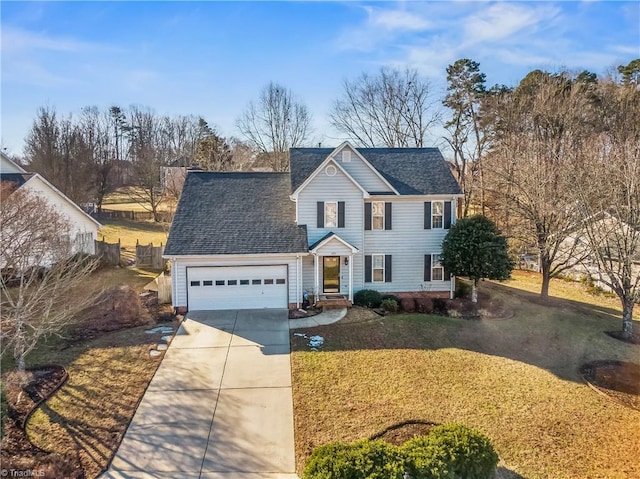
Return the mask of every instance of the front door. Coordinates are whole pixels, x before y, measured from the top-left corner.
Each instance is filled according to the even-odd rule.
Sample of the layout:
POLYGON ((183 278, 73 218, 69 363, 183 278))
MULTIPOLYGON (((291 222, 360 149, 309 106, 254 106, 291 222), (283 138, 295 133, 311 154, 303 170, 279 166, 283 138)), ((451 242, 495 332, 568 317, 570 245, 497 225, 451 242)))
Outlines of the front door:
POLYGON ((339 293, 340 289, 340 256, 323 256, 323 293, 339 293))

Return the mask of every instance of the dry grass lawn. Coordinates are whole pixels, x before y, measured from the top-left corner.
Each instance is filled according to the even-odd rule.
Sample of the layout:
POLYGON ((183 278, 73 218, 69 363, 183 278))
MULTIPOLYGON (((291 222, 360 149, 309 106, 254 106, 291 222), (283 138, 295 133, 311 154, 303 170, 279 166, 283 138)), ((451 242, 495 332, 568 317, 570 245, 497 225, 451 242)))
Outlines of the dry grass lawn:
MULTIPOLYGON (((128 187, 122 187, 106 196, 103 202, 103 208, 107 210, 129 211, 142 212, 150 212, 151 208, 149 204, 140 201, 144 194, 142 191, 137 194, 131 194, 128 187)), ((159 211, 170 211, 175 209, 176 203, 174 198, 168 198, 159 205, 159 211)))
POLYGON ((511 319, 474 321, 416 314, 392 316, 361 324, 337 324, 307 331, 324 336, 325 342, 321 352, 312 352, 300 338, 292 336, 292 360, 297 464, 300 471, 313 447, 335 440, 349 441, 373 435, 396 423, 412 419, 442 423, 459 422, 478 429, 491 438, 501 459, 499 475, 504 478, 621 478, 640 477, 640 412, 625 407, 594 392, 581 379, 577 370, 582 363, 597 359, 617 359, 640 363, 640 347, 620 342, 606 335, 603 331, 619 329, 622 324, 614 304, 602 297, 587 295, 579 284, 553 281, 551 295, 567 295, 569 300, 555 300, 549 305, 540 304, 527 289, 535 290, 536 275, 526 274, 526 279, 517 274, 506 285, 482 284, 481 291, 497 296, 515 312, 511 319))

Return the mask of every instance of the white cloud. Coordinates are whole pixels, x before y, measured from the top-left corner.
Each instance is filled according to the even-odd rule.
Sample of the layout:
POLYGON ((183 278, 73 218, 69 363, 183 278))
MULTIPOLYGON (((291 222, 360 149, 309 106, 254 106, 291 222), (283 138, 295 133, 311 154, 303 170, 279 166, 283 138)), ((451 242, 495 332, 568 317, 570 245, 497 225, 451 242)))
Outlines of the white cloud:
POLYGON ((498 3, 490 6, 484 10, 469 16, 464 21, 464 44, 475 44, 487 42, 506 41, 517 35, 521 35, 524 31, 529 31, 540 25, 544 27, 548 26, 549 22, 554 22, 561 12, 557 7, 550 5, 543 5, 532 7, 526 4, 498 3))
POLYGON ((39 32, 35 32, 8 26, 3 26, 1 35, 2 39, 2 54, 21 53, 38 50, 74 53, 91 50, 98 45, 66 38, 49 36, 45 33, 39 32))
POLYGON ((388 31, 394 32, 421 31, 431 27, 431 23, 415 12, 409 12, 404 9, 396 10, 385 9, 374 7, 365 7, 369 15, 368 24, 374 28, 382 28, 388 31))

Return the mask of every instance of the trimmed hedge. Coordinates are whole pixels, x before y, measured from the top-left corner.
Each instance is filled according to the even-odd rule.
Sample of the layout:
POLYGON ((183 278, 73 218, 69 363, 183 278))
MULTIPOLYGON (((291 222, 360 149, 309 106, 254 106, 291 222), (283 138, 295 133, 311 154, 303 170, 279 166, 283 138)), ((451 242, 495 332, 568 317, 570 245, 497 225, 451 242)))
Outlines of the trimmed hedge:
POLYGON ((384 311, 392 313, 394 313, 398 312, 399 308, 398 302, 396 300, 388 298, 389 299, 383 299, 381 303, 381 307, 384 311))
POLYGON ((493 477, 499 459, 488 437, 476 431, 459 424, 450 424, 432 428, 427 435, 415 437, 398 448, 381 440, 361 440, 350 444, 340 443, 332 443, 316 448, 307 462, 302 479, 403 479, 405 471, 413 479, 489 479, 493 477))
POLYGON ((378 308, 382 301, 382 296, 378 291, 369 289, 364 289, 355 293, 354 298, 354 304, 365 307, 370 308, 378 308))
POLYGON ((381 440, 362 440, 350 444, 338 443, 332 443, 316 448, 308 460, 303 473, 303 479, 402 479, 404 474, 404 462, 398 448, 381 440))

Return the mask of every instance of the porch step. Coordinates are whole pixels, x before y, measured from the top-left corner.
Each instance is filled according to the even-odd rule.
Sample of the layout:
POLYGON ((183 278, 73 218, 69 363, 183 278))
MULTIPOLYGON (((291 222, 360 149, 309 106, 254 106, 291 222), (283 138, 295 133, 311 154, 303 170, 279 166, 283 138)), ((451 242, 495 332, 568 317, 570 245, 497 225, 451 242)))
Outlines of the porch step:
POLYGON ((352 307, 352 302, 347 299, 336 299, 334 300, 325 299, 319 300, 316 304, 316 306, 321 307, 325 309, 337 309, 348 308, 352 307))

